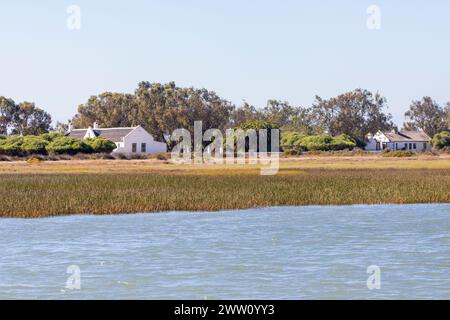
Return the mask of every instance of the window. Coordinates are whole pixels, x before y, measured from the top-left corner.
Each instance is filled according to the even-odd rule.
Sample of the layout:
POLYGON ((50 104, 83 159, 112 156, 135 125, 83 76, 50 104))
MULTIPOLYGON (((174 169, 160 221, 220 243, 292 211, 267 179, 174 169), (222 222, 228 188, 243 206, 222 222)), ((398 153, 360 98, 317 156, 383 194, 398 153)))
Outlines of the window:
POLYGON ((409 144, 409 150, 413 149, 412 148, 412 144, 410 142, 409 144))
POLYGON ((395 146, 395 150, 398 150, 398 143, 396 143, 395 146))
POLYGON ((136 143, 132 143, 132 151, 133 153, 137 152, 137 144, 136 143))
POLYGON ((142 153, 146 153, 146 143, 141 143, 141 151, 142 153))
POLYGON ((423 149, 426 150, 427 148, 427 143, 423 143, 423 149))
POLYGON ((413 149, 416 149, 417 147, 415 142, 413 145, 413 149))

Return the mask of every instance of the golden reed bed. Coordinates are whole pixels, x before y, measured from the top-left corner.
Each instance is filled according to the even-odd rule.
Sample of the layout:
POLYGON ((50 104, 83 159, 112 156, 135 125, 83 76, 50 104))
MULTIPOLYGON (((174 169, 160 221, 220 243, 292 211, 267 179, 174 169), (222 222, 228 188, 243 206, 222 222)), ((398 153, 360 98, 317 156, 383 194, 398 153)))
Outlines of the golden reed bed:
POLYGON ((209 211, 269 206, 296 205, 308 205, 402 203, 450 203, 450 160, 447 156, 435 157, 419 157, 404 159, 388 159, 376 156, 366 157, 306 157, 282 159, 279 174, 275 176, 260 176, 258 166, 186 165, 176 165, 154 160, 107 161, 97 160, 45 162, 34 164, 23 162, 0 163, 0 217, 41 217, 71 214, 102 214, 169 211, 175 210, 200 211, 209 211))

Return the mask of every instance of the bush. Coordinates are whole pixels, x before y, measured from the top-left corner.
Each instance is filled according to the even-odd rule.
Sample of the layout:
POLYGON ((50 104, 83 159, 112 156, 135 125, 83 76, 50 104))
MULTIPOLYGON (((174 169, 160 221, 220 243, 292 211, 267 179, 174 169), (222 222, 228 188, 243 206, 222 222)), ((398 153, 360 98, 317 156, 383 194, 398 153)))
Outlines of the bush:
POLYGON ((41 137, 37 136, 25 136, 22 141, 21 148, 23 153, 28 155, 33 154, 46 154, 46 147, 49 143, 49 142, 41 137))
POLYGON ((333 151, 344 150, 346 149, 351 150, 357 146, 356 142, 349 136, 344 134, 339 135, 334 137, 328 134, 324 134, 307 136, 298 132, 287 132, 289 133, 282 134, 281 143, 283 150, 289 153, 295 153, 295 151, 299 152, 304 151, 333 151))
POLYGON ((396 150, 398 151, 394 151, 388 152, 383 153, 383 157, 410 157, 414 155, 415 155, 415 153, 410 151, 396 150))
POLYGON ((25 161, 30 164, 39 163, 43 161, 43 158, 42 157, 38 157, 34 156, 29 158, 25 161))
POLYGON ((115 153, 114 155, 115 159, 124 160, 128 160, 128 158, 126 154, 122 153, 115 153))
POLYGON ((434 148, 438 149, 442 149, 446 147, 450 147, 450 132, 443 131, 443 132, 436 134, 435 135, 432 140, 432 145, 433 143, 434 148))
POLYGON ((170 153, 166 152, 163 152, 159 153, 151 154, 147 155, 148 160, 149 159, 166 160, 170 159, 171 157, 170 153))
POLYGON ((49 142, 51 142, 57 138, 59 137, 63 137, 64 136, 60 133, 54 133, 56 132, 51 133, 45 133, 38 136, 45 140, 49 142))
POLYGON ((116 144, 110 140, 103 138, 94 138, 92 139, 87 139, 85 140, 88 145, 90 145, 94 153, 109 153, 113 151, 113 150, 117 148, 116 144))
POLYGON ((0 154, 15 156, 24 156, 32 154, 46 154, 46 146, 48 143, 47 141, 37 136, 11 136, 0 140, 0 154))
POLYGON ((0 154, 8 155, 13 156, 22 156, 23 152, 21 147, 23 142, 23 137, 17 136, 11 136, 4 139, 0 140, 0 154))
POLYGON ((52 152, 58 154, 68 154, 72 155, 78 153, 91 153, 93 150, 91 146, 85 142, 76 138, 70 137, 61 136, 56 138, 51 142, 47 146, 47 151, 52 152))

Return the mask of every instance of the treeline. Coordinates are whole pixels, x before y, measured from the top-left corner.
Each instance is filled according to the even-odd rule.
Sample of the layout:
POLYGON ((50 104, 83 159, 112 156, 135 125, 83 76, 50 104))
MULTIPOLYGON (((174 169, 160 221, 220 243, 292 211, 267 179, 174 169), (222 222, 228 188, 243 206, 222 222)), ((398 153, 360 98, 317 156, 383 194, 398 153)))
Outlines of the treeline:
MULTIPOLYGON (((75 128, 86 128, 96 121, 103 127, 142 126, 159 141, 164 141, 164 135, 172 133, 175 129, 184 128, 193 132, 193 122, 199 120, 203 120, 203 129, 216 128, 221 129, 240 127, 244 124, 259 121, 266 122, 286 133, 293 132, 306 136, 330 135, 334 137, 344 135, 358 146, 363 146, 365 137, 369 133, 374 133, 378 130, 389 130, 394 128, 391 115, 388 111, 387 101, 381 94, 362 89, 358 89, 327 99, 317 96, 311 106, 293 106, 289 102, 277 100, 269 100, 266 106, 259 108, 247 103, 237 107, 229 101, 219 96, 213 91, 191 87, 179 87, 173 81, 165 84, 158 83, 140 82, 133 94, 110 92, 106 92, 91 97, 83 104, 78 107, 78 112, 71 120, 75 128)), ((51 116, 30 102, 16 103, 10 99, 0 96, 0 134, 36 135, 51 130, 51 116)), ((405 116, 404 128, 411 130, 423 129, 431 137, 450 128, 450 102, 443 106, 438 104, 429 97, 425 97, 420 100, 412 102, 405 116)), ((57 123, 55 130, 63 131, 67 129, 67 124, 57 123)))
POLYGON ((71 137, 67 137, 57 133, 47 133, 37 136, 33 135, 23 136, 8 136, 0 135, 0 155, 15 156, 24 157, 22 156, 36 155, 59 154, 64 154, 73 155, 79 153, 109 153, 117 147, 112 141, 102 138, 84 139, 82 140, 71 137))

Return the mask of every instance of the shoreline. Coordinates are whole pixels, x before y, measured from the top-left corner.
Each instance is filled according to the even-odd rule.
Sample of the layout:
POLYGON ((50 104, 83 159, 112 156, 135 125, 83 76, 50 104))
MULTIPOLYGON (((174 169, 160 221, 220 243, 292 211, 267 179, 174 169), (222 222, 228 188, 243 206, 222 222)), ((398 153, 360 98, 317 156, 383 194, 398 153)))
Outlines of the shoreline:
POLYGON ((245 214, 247 211, 260 210, 300 208, 330 208, 334 207, 339 208, 347 207, 351 208, 360 207, 370 207, 407 206, 450 206, 450 202, 442 202, 440 203, 375 203, 371 204, 359 203, 335 205, 333 204, 324 205, 310 204, 307 205, 279 206, 253 207, 236 209, 221 209, 213 211, 204 211, 200 210, 196 211, 166 211, 144 212, 134 212, 122 213, 104 214, 82 213, 74 213, 62 215, 54 214, 49 214, 48 216, 36 217, 4 217, 0 216, 0 221, 8 220, 26 220, 49 219, 53 219, 73 217, 75 218, 90 217, 117 217, 140 216, 145 216, 174 214, 191 215, 195 214, 199 215, 208 214, 245 214))

